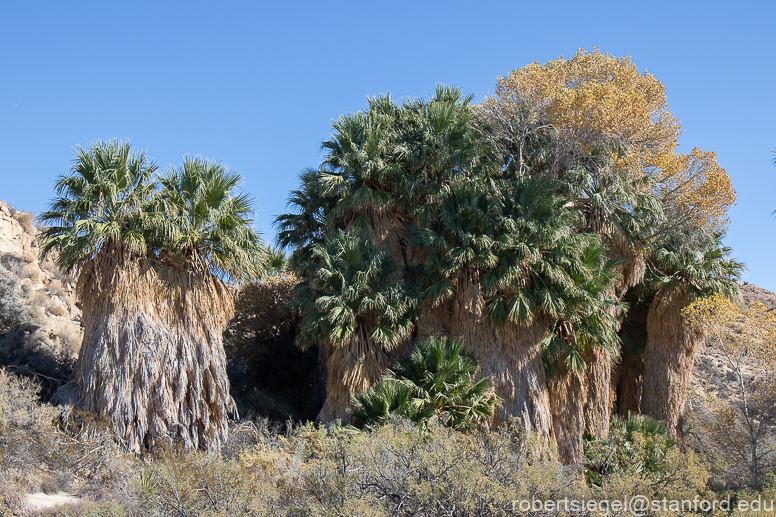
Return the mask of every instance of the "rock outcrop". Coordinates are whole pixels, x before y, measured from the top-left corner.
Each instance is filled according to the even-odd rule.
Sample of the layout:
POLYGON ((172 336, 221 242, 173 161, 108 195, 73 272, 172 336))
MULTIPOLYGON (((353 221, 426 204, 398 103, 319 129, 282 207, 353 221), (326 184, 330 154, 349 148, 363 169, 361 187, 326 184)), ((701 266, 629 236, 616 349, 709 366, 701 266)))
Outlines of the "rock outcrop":
POLYGON ((19 211, 0 200, 0 280, 3 290, 0 324, 0 366, 8 366, 45 375, 50 372, 54 362, 60 371, 77 358, 82 336, 80 327, 81 313, 76 305, 73 279, 61 273, 51 257, 41 262, 39 258, 38 232, 32 214, 19 211), (19 308, 9 316, 9 305, 19 308))

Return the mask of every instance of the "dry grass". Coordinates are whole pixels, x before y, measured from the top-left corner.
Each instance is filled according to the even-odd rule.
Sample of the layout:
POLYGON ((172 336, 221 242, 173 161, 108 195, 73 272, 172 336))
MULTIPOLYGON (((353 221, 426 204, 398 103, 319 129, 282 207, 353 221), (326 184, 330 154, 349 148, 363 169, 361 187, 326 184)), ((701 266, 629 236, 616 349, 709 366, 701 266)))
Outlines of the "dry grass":
POLYGON ((32 306, 40 308, 47 313, 56 316, 63 316, 68 313, 67 306, 65 302, 58 296, 46 290, 33 291, 28 300, 32 306))
POLYGON ((14 217, 20 224, 26 233, 35 236, 37 232, 36 230, 34 213, 25 212, 17 211, 14 215, 14 217))
POLYGON ((24 512, 23 494, 35 492, 54 493, 63 491, 96 499, 117 498, 127 490, 130 464, 118 449, 110 433, 106 432, 105 426, 89 415, 73 413, 60 417, 60 411, 52 406, 40 403, 37 395, 40 385, 28 379, 12 375, 5 370, 0 371, 0 496, 6 507, 18 512, 24 512))
MULTIPOLYGON (((655 456, 640 436, 598 443, 600 455, 607 462, 592 486, 574 469, 569 469, 541 454, 542 442, 513 419, 494 430, 477 430, 464 434, 433 425, 424 431, 401 419, 367 433, 335 425, 325 428, 308 424, 289 427, 282 434, 262 420, 233 425, 221 454, 207 454, 185 449, 180 445, 163 444, 152 454, 138 456, 121 454, 105 424, 87 413, 69 412, 59 418, 59 409, 37 403, 34 384, 0 372, 0 511, 23 513, 23 495, 34 491, 65 492, 82 498, 82 504, 57 510, 57 515, 138 515, 236 516, 317 515, 478 516, 513 515, 512 500, 548 499, 613 500, 636 494, 658 499, 724 499, 725 491, 711 492, 705 462, 698 455, 671 450, 648 464, 644 458, 655 456)), ((774 494, 773 484, 765 484, 763 496, 774 494)), ((739 497, 757 499, 757 492, 745 491, 739 497)), ((594 513, 575 514, 592 517, 594 513)))

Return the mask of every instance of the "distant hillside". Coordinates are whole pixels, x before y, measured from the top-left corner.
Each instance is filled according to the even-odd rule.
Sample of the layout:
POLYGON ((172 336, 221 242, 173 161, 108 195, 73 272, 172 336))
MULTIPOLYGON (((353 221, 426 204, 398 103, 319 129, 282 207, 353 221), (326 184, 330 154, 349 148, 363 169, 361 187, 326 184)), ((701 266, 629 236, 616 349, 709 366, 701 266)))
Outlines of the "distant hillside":
POLYGON ((765 289, 761 288, 749 283, 745 283, 739 287, 745 303, 750 306, 753 302, 758 301, 772 308, 776 308, 776 294, 765 289))

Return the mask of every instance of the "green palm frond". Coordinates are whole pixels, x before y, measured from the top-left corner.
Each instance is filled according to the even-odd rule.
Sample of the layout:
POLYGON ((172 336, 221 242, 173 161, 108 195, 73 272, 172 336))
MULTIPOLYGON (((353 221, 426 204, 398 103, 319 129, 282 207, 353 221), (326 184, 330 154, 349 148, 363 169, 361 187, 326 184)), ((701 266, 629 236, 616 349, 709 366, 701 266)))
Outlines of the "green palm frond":
POLYGON ((327 237, 312 248, 313 261, 307 267, 307 281, 298 286, 293 306, 304 314, 300 338, 301 344, 315 344, 326 339, 338 344, 355 337, 359 329, 365 329, 372 343, 386 350, 392 349, 401 341, 408 338, 413 328, 414 298, 403 283, 389 280, 396 267, 393 260, 370 241, 357 236, 340 232, 327 237))
POLYGON ((653 290, 676 291, 683 290, 691 299, 718 293, 733 297, 738 293, 735 281, 739 279, 744 269, 743 264, 731 258, 732 249, 723 244, 724 232, 707 232, 700 228, 694 230, 694 236, 669 236, 660 243, 653 252, 647 272, 646 285, 653 290))
POLYGON ((48 226, 41 233, 41 258, 57 250, 57 264, 63 271, 68 272, 110 246, 117 246, 136 254, 144 254, 150 243, 144 236, 145 216, 156 188, 152 176, 157 167, 146 158, 145 154, 131 151, 129 142, 113 141, 96 141, 86 148, 78 147, 70 174, 58 178, 55 184, 56 198, 50 202, 49 210, 40 213, 39 220, 48 226))
POLYGON ((441 338, 431 338, 426 341, 417 343, 411 357, 400 361, 388 372, 382 381, 370 390, 354 399, 352 414, 365 424, 372 425, 385 423, 394 415, 400 415, 422 426, 436 419, 455 429, 464 430, 487 422, 500 402, 493 392, 493 382, 487 377, 476 380, 479 367, 476 359, 463 353, 463 342, 441 338))
POLYGON ((159 179, 161 188, 154 200, 156 209, 152 224, 157 245, 186 262, 201 260, 218 276, 244 281, 260 278, 266 268, 269 255, 266 247, 253 226, 252 199, 236 190, 240 183, 240 176, 219 163, 198 157, 185 157, 181 167, 171 169, 159 179))

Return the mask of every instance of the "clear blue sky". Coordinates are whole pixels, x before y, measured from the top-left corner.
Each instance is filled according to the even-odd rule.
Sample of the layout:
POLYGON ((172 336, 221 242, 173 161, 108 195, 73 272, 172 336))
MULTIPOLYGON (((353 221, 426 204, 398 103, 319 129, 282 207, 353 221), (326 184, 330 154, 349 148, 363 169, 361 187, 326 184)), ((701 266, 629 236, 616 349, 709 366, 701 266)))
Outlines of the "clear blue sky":
POLYGON ((54 177, 68 172, 74 147, 97 139, 128 138, 164 168, 190 153, 218 159, 244 175, 244 189, 255 198, 257 227, 269 239, 275 238, 271 219, 283 211, 288 192, 297 185, 297 172, 320 162, 320 143, 329 135, 331 119, 365 107, 365 96, 390 91, 396 98, 431 95, 436 83, 455 84, 480 99, 492 92, 497 77, 535 60, 542 62, 596 46, 615 55, 630 55, 641 70, 646 68, 665 84, 671 108, 683 124, 682 151, 695 147, 716 152, 739 193, 727 242, 750 270, 744 279, 776 292, 776 221, 770 215, 776 207, 776 168, 771 164, 776 137, 776 1, 596 2, 409 2, 2 2, 0 15, 0 197, 22 209, 40 212, 51 197, 54 177))

